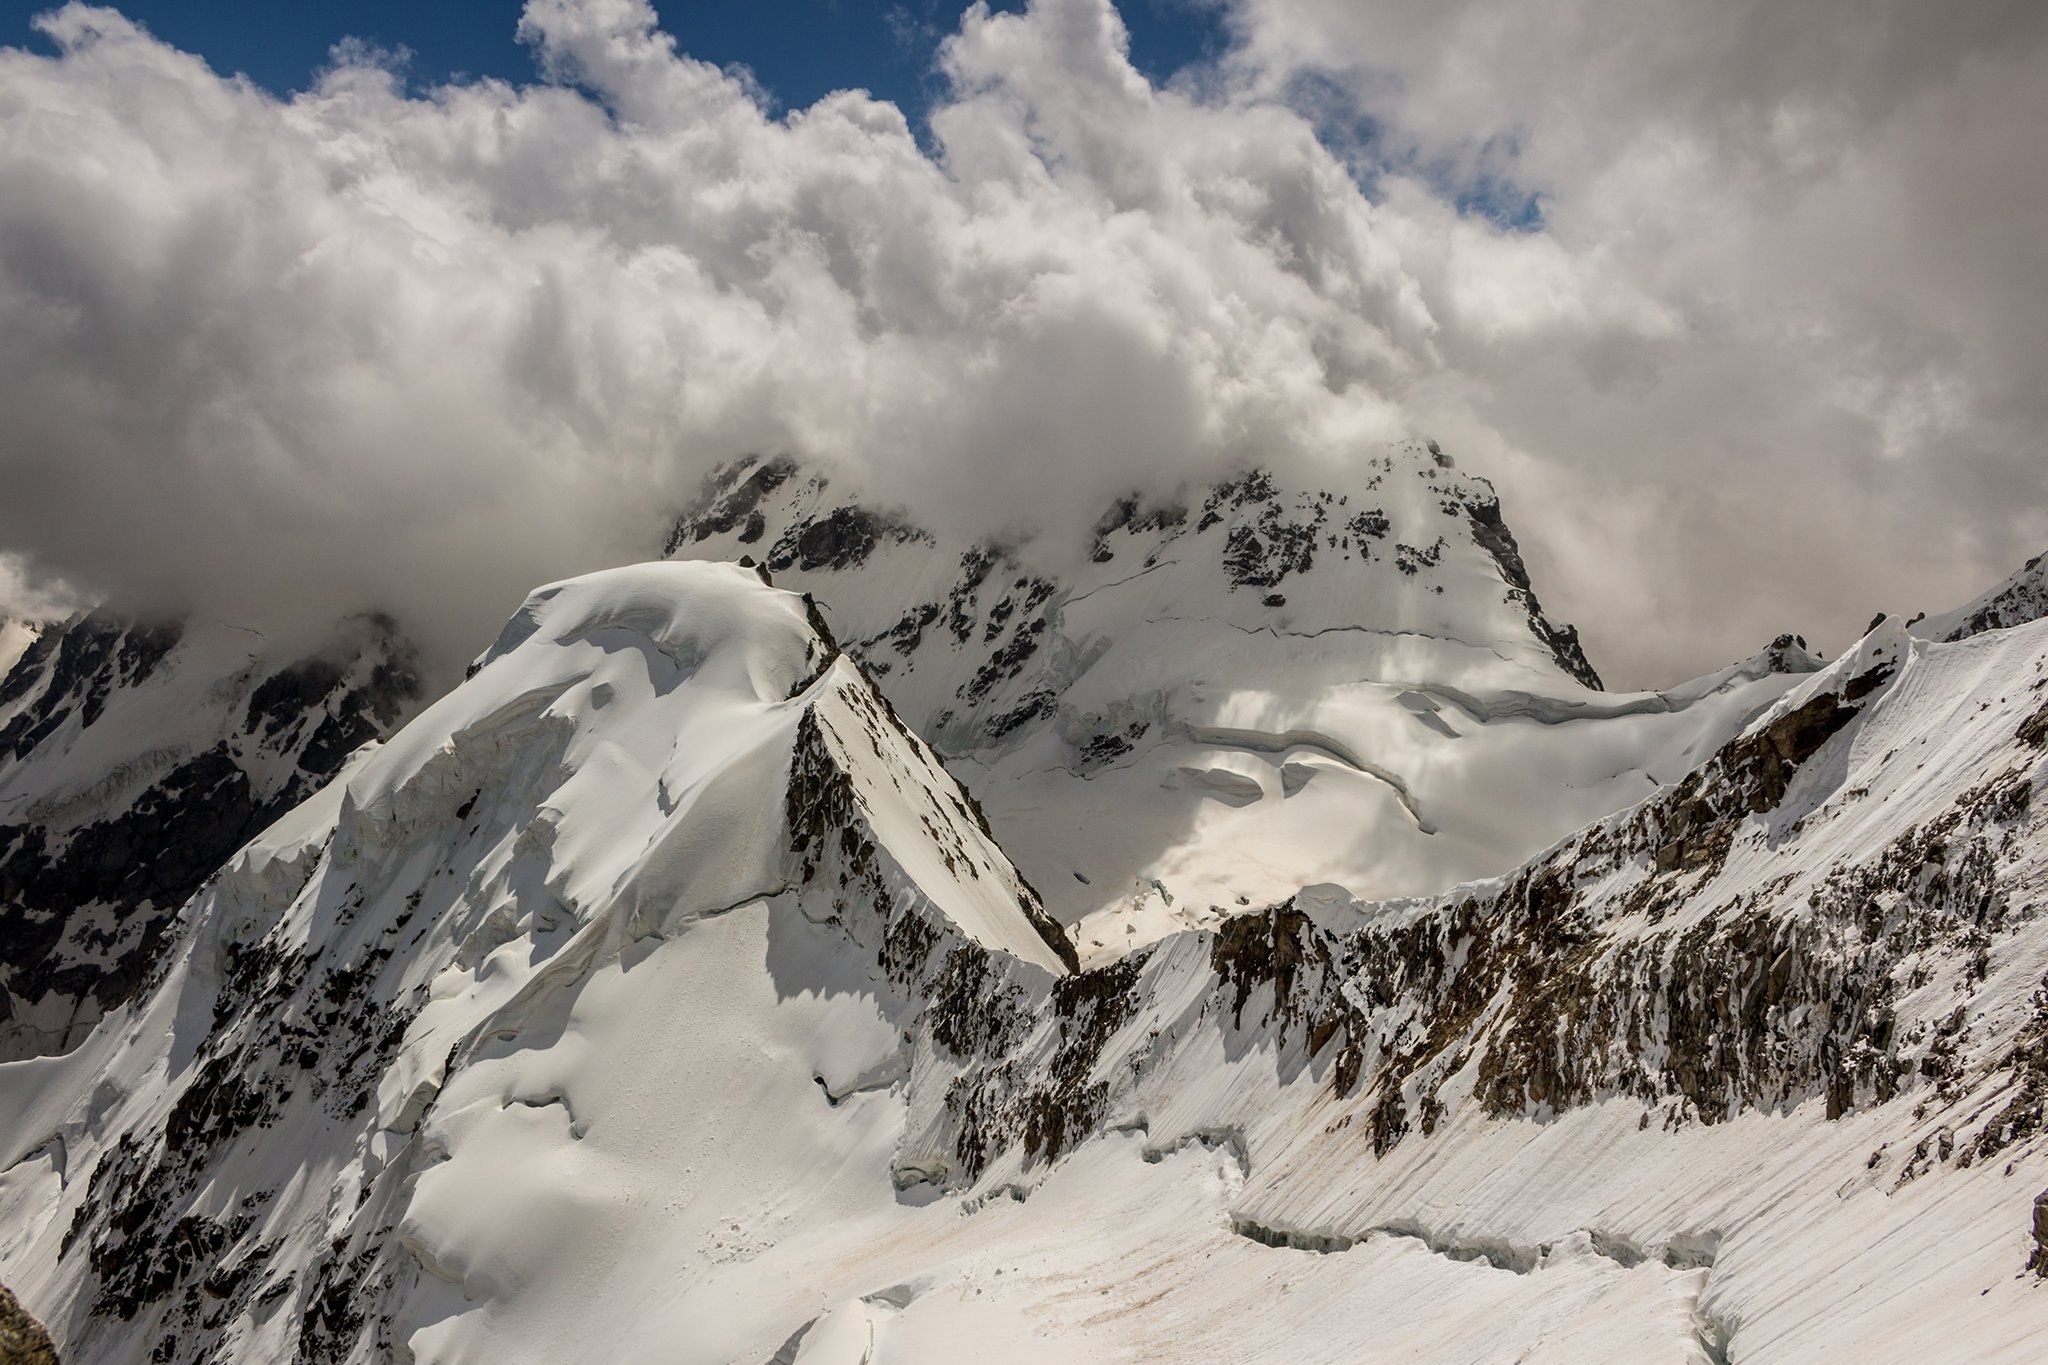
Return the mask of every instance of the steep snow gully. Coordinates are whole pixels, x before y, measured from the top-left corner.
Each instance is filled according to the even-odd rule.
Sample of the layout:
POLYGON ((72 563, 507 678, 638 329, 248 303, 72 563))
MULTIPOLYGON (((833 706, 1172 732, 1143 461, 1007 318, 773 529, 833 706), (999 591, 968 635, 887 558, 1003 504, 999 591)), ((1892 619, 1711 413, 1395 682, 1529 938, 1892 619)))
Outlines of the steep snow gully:
POLYGON ((1538 609, 1486 492, 1418 446, 1389 453, 1375 498, 1244 487, 1106 516, 1070 566, 949 547, 769 464, 729 477, 706 551, 536 590, 459 686, 371 744, 230 858, 185 904, 138 981, 69 1047, 0 1064, 0 1275, 69 1361, 1465 1361, 2035 1361, 2048 1332, 2048 630, 2016 589, 1936 624, 1888 618, 1832 663, 1788 637, 1746 663, 1655 697, 1608 698, 1538 609), (1317 579, 1353 519, 1370 552, 1386 579, 1317 579), (1317 634, 1246 633, 1277 595, 1317 634), (760 568, 708 560, 725 534, 769 550, 760 568), (1396 774, 1439 828, 1426 834, 1368 765, 1396 774), (1426 635, 1321 630, 1356 600, 1354 615, 1426 635), (1384 892, 1358 841, 1384 840, 1398 892, 1384 892), (1021 870, 1006 851, 1013 824, 1042 862, 1021 870), (1133 577, 1166 537, 1174 565, 1133 577))

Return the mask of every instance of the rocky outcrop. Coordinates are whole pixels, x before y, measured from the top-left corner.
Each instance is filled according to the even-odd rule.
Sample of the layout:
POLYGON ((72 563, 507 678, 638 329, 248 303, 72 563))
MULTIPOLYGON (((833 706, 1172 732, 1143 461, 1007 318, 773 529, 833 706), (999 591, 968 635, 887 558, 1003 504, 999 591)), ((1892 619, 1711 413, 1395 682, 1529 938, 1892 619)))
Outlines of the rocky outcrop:
POLYGON ((92 726, 104 712, 108 700, 118 689, 138 686, 147 681, 178 643, 183 627, 178 624, 140 624, 127 622, 97 610, 40 633, 0 684, 0 707, 18 707, 0 730, 0 757, 23 760, 75 717, 81 730, 92 726), (19 706, 33 694, 36 704, 19 706))
POLYGON ((2044 1191, 2036 1197, 2033 1206, 2031 1232, 2034 1245, 2026 1267, 2038 1277, 2048 1278, 2048 1191, 2044 1191))
POLYGON ((1513 598, 1526 607, 1531 631, 1549 648, 1560 669, 1595 691, 1602 687, 1601 680, 1583 651, 1575 626, 1550 622, 1539 603, 1515 538, 1503 520, 1498 497, 1485 496, 1464 503, 1474 539, 1493 556, 1513 598))
MULTIPOLYGON (((958 1172, 969 1178, 987 1168, 1006 1139, 1032 1159, 1050 1159, 1133 1103, 1166 1043, 1199 1026, 1271 1051, 1283 1084, 1311 1071, 1333 1097, 1366 1101, 1374 1153, 1432 1135, 1445 1116, 1451 1079, 1487 1117, 1539 1117, 1624 1096, 1668 1124, 1721 1122, 1747 1110, 1779 1114, 1816 1099, 1829 1119, 1917 1094, 1923 1104, 1952 1105, 1992 1082, 1962 1064, 1965 1018, 2001 944, 2038 913, 2017 901, 2040 875, 2032 774, 2024 762, 1933 807, 1908 829, 1827 865, 1814 865, 1785 806, 1796 785, 1882 695, 1885 681, 1836 672, 1834 683, 1758 722, 1684 780, 1630 813, 1600 823, 1504 880, 1435 901, 1380 909, 1346 930, 1290 901, 1189 936, 1207 947, 1198 958, 1172 940, 1059 986, 1037 1027, 996 1034, 946 1094, 958 1172), (1955 983, 1937 1009, 1918 989, 1938 971, 1955 983)), ((2048 1004, 1996 1062, 2000 1099, 1942 1154, 1966 1166, 2048 1132, 2048 1004)))
POLYGON ((134 996, 161 955, 174 914, 237 849, 323 784, 358 746, 389 731, 418 698, 420 687, 411 650, 388 618, 358 617, 312 653, 276 658, 258 645, 223 652, 220 638, 190 639, 184 625, 135 625, 98 611, 43 633, 0 687, 0 1059, 68 1050, 102 1014, 134 996))
POLYGON ((43 1326, 23 1309, 11 1291, 0 1285, 0 1365, 59 1365, 59 1358, 43 1326))
POLYGON ((1951 642, 1992 630, 2007 629, 2048 616, 2048 555, 2037 555, 2003 583, 1961 608, 1917 623, 1916 630, 1933 638, 1951 642))

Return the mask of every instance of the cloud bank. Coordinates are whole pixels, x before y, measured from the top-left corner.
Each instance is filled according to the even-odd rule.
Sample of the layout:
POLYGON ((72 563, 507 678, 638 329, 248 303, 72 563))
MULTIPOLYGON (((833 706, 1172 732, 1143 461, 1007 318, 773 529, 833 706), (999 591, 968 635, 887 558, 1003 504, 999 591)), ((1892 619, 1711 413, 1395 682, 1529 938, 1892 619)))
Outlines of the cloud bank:
POLYGON ((1898 18, 1862 39, 1861 6, 1818 6, 1808 49, 1765 24, 1695 64, 1686 28, 1644 51, 1620 2, 1571 4, 1554 33, 1505 3, 1419 6, 1242 0, 1225 60, 1161 89, 1135 71, 1107 0, 1038 0, 1021 16, 970 8, 939 54, 946 86, 922 146, 896 107, 846 92, 777 118, 746 79, 681 54, 644 0, 532 0, 520 22, 537 78, 413 91, 374 54, 345 44, 313 89, 282 101, 159 43, 112 11, 72 5, 38 21, 56 55, 0 51, 0 544, 37 581, 252 621, 384 606, 454 659, 474 650, 531 583, 652 553, 670 514, 713 464, 750 450, 796 451, 958 530, 1072 521, 1123 488, 1212 474, 1247 460, 1300 464, 1331 480, 1376 441, 1424 431, 1501 484, 1548 601, 1583 624, 1598 665, 1625 682, 1670 681, 1795 627, 1841 639, 1877 609, 1961 601, 2048 541, 2041 356, 2042 174, 2023 137, 2043 120, 2043 26, 2017 4, 1924 36, 1898 18), (1535 193, 1543 222, 1500 227, 1483 209, 1535 193))

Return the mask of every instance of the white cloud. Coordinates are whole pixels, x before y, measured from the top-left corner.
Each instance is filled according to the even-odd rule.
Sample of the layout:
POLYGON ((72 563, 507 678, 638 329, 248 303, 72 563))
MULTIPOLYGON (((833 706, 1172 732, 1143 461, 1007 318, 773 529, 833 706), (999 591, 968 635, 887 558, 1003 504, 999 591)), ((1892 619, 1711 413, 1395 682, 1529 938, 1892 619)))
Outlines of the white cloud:
POLYGON ((1622 677, 1666 676, 1736 650, 1775 621, 1841 641, 1877 611, 1966 599, 2048 543, 2048 389, 2039 383, 2039 356, 2048 353, 2048 170, 2035 145, 2048 119, 2048 8, 2027 0, 1688 4, 1681 0, 1388 0, 1233 0, 1238 87, 1279 97, 1309 73, 1338 84, 1375 124, 1380 165, 1434 177, 1435 192, 1393 191, 1404 261, 1436 285, 1448 372, 1501 451, 1504 491, 1528 510, 1518 521, 1557 590, 1549 600, 1585 622, 1594 655, 1622 677), (1429 203, 1483 158, 1489 172, 1541 197, 1544 231, 1510 245, 1472 225, 1429 226, 1429 203))
POLYGON ((847 92, 777 119, 743 79, 679 53, 641 0, 534 0, 519 28, 549 80, 408 92, 388 56, 344 45, 318 87, 283 103, 160 44, 112 12, 72 6, 43 21, 58 54, 0 53, 0 542, 43 577, 245 617, 388 606, 459 657, 533 581, 649 553, 668 513, 712 463, 752 449, 791 450, 846 467, 929 516, 969 528, 1089 513, 1119 489, 1256 459, 1338 466, 1365 443, 1419 428, 1502 481, 1514 521, 1607 666, 1641 679, 1705 666, 1785 627, 1842 626, 1843 613, 1961 597, 2042 536, 2038 463, 2009 438, 2042 429, 2015 356, 2046 324, 2015 302, 2011 270, 2041 248, 2009 218, 2033 163, 2009 163, 1977 215, 1929 201, 1930 175, 1961 200, 1999 176, 1998 156, 1941 147, 2016 110, 2023 64, 2008 40, 1941 44, 1913 80, 1888 46, 1826 89, 1770 100, 1682 79, 1681 35, 1654 45, 1640 73, 1618 38, 1579 83, 1554 80, 1563 50, 1623 20, 1588 0, 1552 35, 1487 4, 1372 8, 1381 30, 1355 27, 1361 6, 1246 0, 1228 79, 1153 88, 1125 59, 1122 27, 1105 0, 1038 0, 1024 16, 970 9, 940 57, 951 92, 934 111, 928 156, 896 108, 847 92), (1375 200, 1285 96, 1301 70, 1356 50, 1336 73, 1412 159, 1374 168, 1375 200), (1508 234, 1447 204, 1460 165, 1543 189, 1547 231, 1508 234), (1941 573, 1899 562, 1897 488, 1917 488, 1938 554, 1974 516, 1984 542, 1941 573))

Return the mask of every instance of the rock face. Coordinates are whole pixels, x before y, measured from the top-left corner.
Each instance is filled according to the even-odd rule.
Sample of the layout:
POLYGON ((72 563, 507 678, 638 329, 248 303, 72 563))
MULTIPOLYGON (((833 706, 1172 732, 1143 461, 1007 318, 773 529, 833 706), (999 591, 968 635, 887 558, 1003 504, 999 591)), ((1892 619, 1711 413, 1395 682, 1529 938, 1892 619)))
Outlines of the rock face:
POLYGON ((1589 688, 1597 690, 1603 685, 1581 648, 1575 627, 1550 622, 1541 610, 1514 537, 1502 518, 1499 500, 1490 495, 1465 503, 1465 511, 1471 522, 1473 539, 1495 557, 1503 578, 1510 586, 1512 595, 1526 606, 1531 630, 1546 646, 1560 669, 1589 688))
POLYGON ((0 1068, 0 1269, 75 1362, 447 1359, 944 1360, 979 1342, 1017 1358, 1814 1360, 2033 1360, 2047 1325, 2037 1192, 2048 1185, 2048 747, 2029 737, 2048 692, 2048 621, 1934 643, 1886 622, 1825 670, 1784 676, 1792 641, 1700 685, 1704 697, 1751 673, 1783 684, 1764 708, 1665 784, 1499 876, 1427 896, 1370 902, 1318 885, 1084 969, 935 751, 835 643, 814 604, 729 565, 661 563, 536 591, 463 683, 261 835, 192 900, 151 983, 68 1055, 0 1068))
POLYGON ((2032 1227, 2034 1246, 2027 1268, 2041 1278, 2048 1278, 2048 1191, 2045 1191, 2034 1200, 2032 1227))
POLYGON ((96 611, 41 631, 0 683, 0 1060, 72 1048, 105 1011, 133 997, 159 958, 175 913, 239 847, 326 782, 355 748, 387 731, 416 700, 419 686, 409 649, 386 619, 360 618, 317 640, 272 640, 223 627, 141 624, 96 611))
POLYGON ((46 1332, 36 1320, 22 1309, 12 1292, 0 1285, 0 1363, 7 1365, 58 1365, 58 1358, 46 1332))
POLYGON ((1494 491, 1426 442, 1372 452, 1340 488, 1295 487, 1259 469, 1210 485, 1119 498, 1089 525, 1011 543, 953 544, 783 458, 745 462, 719 472, 672 533, 666 551, 677 559, 754 559, 780 583, 813 594, 838 634, 912 728, 952 763, 1009 850, 1092 961, 1323 882, 1369 897, 1434 893, 1462 880, 1501 873, 1563 836, 1677 778, 1818 664, 1791 636, 1757 659, 1661 694, 1605 694, 1573 631, 1545 615, 1494 491))

